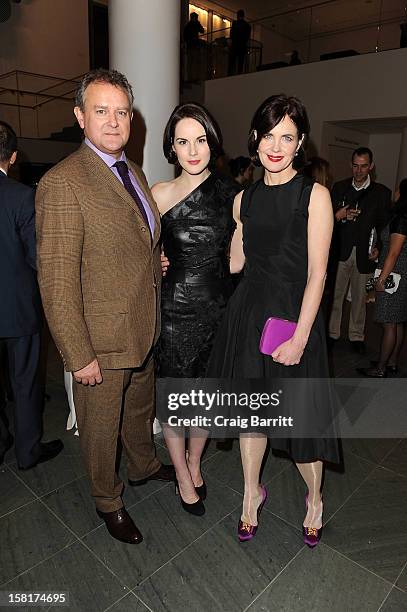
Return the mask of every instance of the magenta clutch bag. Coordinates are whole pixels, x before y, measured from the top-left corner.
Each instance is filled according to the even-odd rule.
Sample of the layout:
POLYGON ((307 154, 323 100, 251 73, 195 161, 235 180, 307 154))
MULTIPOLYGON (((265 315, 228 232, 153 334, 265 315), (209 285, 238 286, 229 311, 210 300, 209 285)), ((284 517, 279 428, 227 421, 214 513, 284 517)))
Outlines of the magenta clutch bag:
POLYGON ((297 326, 297 323, 283 319, 282 319, 272 317, 267 319, 263 329, 259 347, 261 353, 268 355, 272 355, 276 348, 288 340, 293 336, 297 326))

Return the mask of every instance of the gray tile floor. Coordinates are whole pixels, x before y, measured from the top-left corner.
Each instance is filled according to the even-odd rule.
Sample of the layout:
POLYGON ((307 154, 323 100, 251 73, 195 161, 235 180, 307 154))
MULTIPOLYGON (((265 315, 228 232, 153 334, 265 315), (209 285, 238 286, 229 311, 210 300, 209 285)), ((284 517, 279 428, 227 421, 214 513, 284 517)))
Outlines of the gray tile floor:
MULTIPOLYGON (((218 611, 226 612, 251 611, 374 612, 407 611, 407 443, 405 439, 349 440, 343 442, 344 470, 326 469, 324 492, 324 534, 320 544, 314 551, 304 547, 301 536, 304 485, 293 463, 270 453, 263 474, 270 496, 262 515, 258 535, 251 543, 238 544, 235 528, 240 514, 243 487, 237 441, 229 451, 219 450, 212 441, 205 455, 203 467, 209 491, 206 515, 198 519, 183 512, 171 486, 164 483, 150 483, 138 488, 127 487, 124 498, 126 506, 146 538, 139 547, 121 544, 109 537, 104 526, 95 513, 79 448, 79 439, 65 429, 67 410, 60 363, 51 349, 49 356, 47 391, 52 395, 45 412, 45 440, 61 436, 66 447, 59 457, 28 472, 18 471, 12 449, 0 469, 0 591, 69 591, 70 603, 66 610, 95 611, 218 611)), ((350 352, 345 340, 336 345, 331 356, 336 376, 353 376, 355 366, 367 363, 368 359, 350 352)), ((377 329, 369 322, 369 341, 371 357, 377 344, 377 329)), ((161 459, 169 461, 162 438, 157 438, 157 449, 161 459)), ((127 472, 123 461, 123 479, 127 472)))

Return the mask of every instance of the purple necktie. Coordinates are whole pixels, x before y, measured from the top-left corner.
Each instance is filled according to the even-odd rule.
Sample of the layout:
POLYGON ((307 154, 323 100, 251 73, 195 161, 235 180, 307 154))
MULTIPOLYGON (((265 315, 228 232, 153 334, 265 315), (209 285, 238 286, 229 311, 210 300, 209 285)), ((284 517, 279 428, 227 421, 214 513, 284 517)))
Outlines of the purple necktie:
POLYGON ((118 173, 122 180, 125 188, 132 197, 139 209, 145 222, 147 227, 150 229, 146 212, 142 202, 138 194, 131 181, 127 164, 125 161, 117 161, 114 165, 117 169, 118 173))

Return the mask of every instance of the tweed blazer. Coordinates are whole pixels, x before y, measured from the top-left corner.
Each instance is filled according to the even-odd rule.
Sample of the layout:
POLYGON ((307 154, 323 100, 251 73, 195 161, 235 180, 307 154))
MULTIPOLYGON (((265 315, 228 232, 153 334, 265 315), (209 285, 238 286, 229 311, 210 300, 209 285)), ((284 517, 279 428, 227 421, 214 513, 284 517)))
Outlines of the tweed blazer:
POLYGON ((138 367, 142 365, 159 335, 161 270, 159 247, 160 223, 159 213, 141 169, 128 160, 129 165, 154 213, 155 227, 153 238, 134 200, 102 159, 84 143, 80 148, 49 171, 41 180, 36 195, 37 257, 38 278, 44 310, 50 330, 67 371, 78 371, 97 357, 101 368, 117 369, 138 367))

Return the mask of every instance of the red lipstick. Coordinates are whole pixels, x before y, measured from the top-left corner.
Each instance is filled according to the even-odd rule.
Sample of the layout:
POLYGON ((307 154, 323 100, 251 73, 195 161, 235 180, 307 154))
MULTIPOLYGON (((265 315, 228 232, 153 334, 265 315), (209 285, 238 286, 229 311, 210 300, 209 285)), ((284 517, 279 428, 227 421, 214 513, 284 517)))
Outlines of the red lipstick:
POLYGON ((284 156, 277 156, 267 155, 268 159, 274 163, 279 162, 283 159, 284 156))

